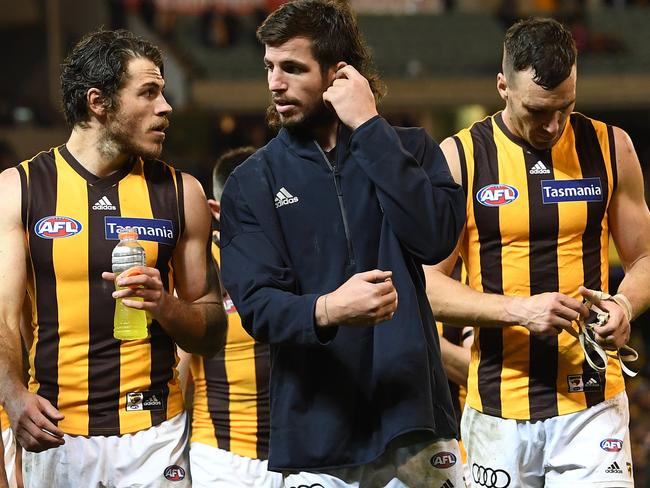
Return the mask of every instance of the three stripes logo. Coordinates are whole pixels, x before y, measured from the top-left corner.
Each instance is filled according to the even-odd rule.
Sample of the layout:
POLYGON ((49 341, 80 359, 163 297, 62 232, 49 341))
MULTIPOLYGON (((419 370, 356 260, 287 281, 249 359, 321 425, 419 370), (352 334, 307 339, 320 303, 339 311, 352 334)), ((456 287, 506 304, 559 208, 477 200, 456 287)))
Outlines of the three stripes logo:
POLYGON ((550 174, 550 170, 545 166, 543 162, 538 160, 536 164, 530 169, 529 174, 533 175, 550 174))
POLYGON ((297 203, 299 200, 299 198, 294 196, 286 190, 283 186, 277 193, 275 197, 275 207, 276 209, 286 205, 297 203))
POLYGON ((606 473, 615 474, 622 474, 624 470, 622 470, 617 462, 613 462, 605 471, 606 473))
POLYGON ((93 210, 116 210, 116 206, 114 206, 106 196, 104 196, 97 201, 92 207, 93 210))
POLYGON ((452 480, 447 479, 446 480, 440 487, 441 488, 455 488, 455 485, 450 481, 452 480))

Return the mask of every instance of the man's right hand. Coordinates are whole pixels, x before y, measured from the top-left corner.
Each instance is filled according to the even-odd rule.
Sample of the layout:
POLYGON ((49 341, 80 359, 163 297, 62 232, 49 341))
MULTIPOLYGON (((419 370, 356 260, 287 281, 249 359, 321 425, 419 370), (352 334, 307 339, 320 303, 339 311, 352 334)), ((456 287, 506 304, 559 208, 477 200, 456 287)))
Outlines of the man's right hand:
POLYGON ((31 392, 25 391, 18 395, 6 401, 5 407, 9 416, 12 428, 17 439, 22 447, 31 452, 39 452, 64 445, 63 431, 54 423, 60 421, 65 417, 46 399, 31 392))
POLYGON ((318 298, 316 306, 316 321, 318 326, 334 326, 339 325, 362 326, 373 326, 392 318, 397 308, 398 300, 397 292, 392 282, 392 271, 371 270, 366 272, 355 274, 336 290, 318 298))
POLYGON ((558 335, 562 330, 571 328, 573 323, 581 316, 587 318, 589 313, 586 306, 578 300, 557 292, 549 292, 527 297, 513 297, 511 304, 507 307, 507 311, 513 318, 513 322, 524 326, 533 334, 549 336, 558 335))

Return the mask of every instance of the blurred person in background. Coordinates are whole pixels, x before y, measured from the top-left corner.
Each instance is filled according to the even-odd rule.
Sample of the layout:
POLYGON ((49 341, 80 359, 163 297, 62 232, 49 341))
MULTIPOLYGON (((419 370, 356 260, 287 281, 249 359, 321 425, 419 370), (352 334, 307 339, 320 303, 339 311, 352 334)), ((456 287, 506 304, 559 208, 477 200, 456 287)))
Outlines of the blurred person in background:
POLYGON ((232 173, 221 198, 221 248, 224 283, 239 312, 246 330, 271 348, 271 400, 270 469, 283 472, 285 486, 387 486, 400 487, 463 486, 455 420, 432 315, 426 297, 421 263, 436 263, 453 250, 464 216, 461 190, 452 180, 439 148, 422 129, 393 128, 377 113, 376 100, 381 88, 353 15, 344 1, 299 0, 285 4, 268 17, 257 32, 265 48, 264 62, 273 102, 268 112, 271 124, 281 127, 280 134, 232 173))
POLYGON ((24 481, 27 488, 106 486, 190 486, 188 451, 188 427, 176 371, 175 343, 192 352, 213 355, 224 345, 227 324, 216 268, 209 254, 210 215, 200 183, 159 160, 171 109, 163 94, 162 54, 155 45, 126 31, 99 31, 84 36, 63 64, 61 79, 64 113, 72 131, 67 143, 43 152, 0 175, 2 194, 0 217, 6 233, 0 243, 0 268, 4 274, 0 291, 0 374, 0 403, 4 405, 15 434, 24 450, 24 481), (139 226, 139 241, 146 251, 147 265, 134 275, 116 278, 121 290, 115 291, 116 276, 108 272, 119 229, 132 225, 139 226), (152 318, 147 339, 121 342, 113 337, 113 313, 117 297, 127 306, 147 311, 152 318), (21 348, 21 317, 26 290, 32 303, 33 342, 29 350, 29 388, 24 387, 21 348))
POLYGON ((644 200, 641 167, 629 136, 623 130, 575 113, 577 70, 575 44, 569 31, 555 20, 534 18, 515 23, 505 35, 502 72, 497 75, 497 89, 506 106, 504 110, 463 130, 441 144, 454 178, 465 189, 468 218, 459 246, 447 261, 426 270, 432 308, 437 317, 445 322, 477 325, 469 373, 467 401, 461 424, 464 442, 468 452, 473 486, 584 487, 634 487, 630 447, 628 403, 618 349, 626 345, 630 334, 630 321, 644 311, 650 302, 650 213, 644 200), (614 297, 608 296, 608 241, 611 233, 627 273, 614 297), (460 251, 468 271, 469 287, 448 277, 460 251), (583 298, 609 314, 590 331, 584 324, 590 313, 583 298), (610 353, 600 365, 586 354, 610 353), (582 347, 579 338, 588 334, 595 344, 582 347))
MULTIPOLYGON (((225 307, 229 317, 229 324, 225 348, 213 358, 192 355, 188 358, 193 387, 192 433, 191 437, 190 460, 193 488, 278 488, 283 486, 282 475, 268 471, 269 415, 269 386, 270 366, 269 345, 257 342, 242 327, 241 319, 226 290, 222 288, 225 307)), ((213 199, 208 200, 217 229, 220 217, 220 200, 226 180, 233 170, 255 152, 254 147, 243 147, 226 152, 219 158, 213 169, 213 199)), ((220 263, 219 231, 215 229, 213 233, 212 254, 216 262, 220 263)))

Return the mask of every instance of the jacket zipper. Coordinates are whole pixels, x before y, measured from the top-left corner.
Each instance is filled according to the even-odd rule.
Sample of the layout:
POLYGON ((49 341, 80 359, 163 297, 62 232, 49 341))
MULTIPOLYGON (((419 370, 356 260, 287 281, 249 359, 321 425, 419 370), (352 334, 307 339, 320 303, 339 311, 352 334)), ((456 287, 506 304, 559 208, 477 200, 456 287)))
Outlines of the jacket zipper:
POLYGON ((355 264, 355 260, 346 213, 340 183, 340 177, 339 168, 337 164, 332 165, 320 146, 315 140, 314 142, 330 170, 332 171, 333 177, 338 199, 339 207, 343 222, 346 239, 349 258, 349 264, 355 264))

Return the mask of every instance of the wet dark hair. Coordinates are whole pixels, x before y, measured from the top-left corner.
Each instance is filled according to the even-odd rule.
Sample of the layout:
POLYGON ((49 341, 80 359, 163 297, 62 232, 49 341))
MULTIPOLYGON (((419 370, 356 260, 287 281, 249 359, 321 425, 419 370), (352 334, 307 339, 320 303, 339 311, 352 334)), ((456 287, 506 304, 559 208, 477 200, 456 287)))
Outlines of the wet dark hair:
POLYGON ((557 21, 549 18, 531 18, 519 21, 509 28, 504 38, 503 71, 507 78, 515 72, 522 71, 532 68, 534 72, 534 82, 546 90, 552 90, 569 77, 572 69, 576 62, 577 52, 574 40, 569 30, 557 21))
POLYGON ((106 109, 112 111, 117 108, 117 93, 127 80, 127 67, 130 60, 139 57, 149 59, 163 71, 163 63, 161 50, 150 42, 126 30, 100 30, 85 35, 77 44, 62 65, 61 81, 63 114, 69 126, 82 125, 90 120, 87 103, 87 93, 90 88, 100 89, 106 109))
POLYGON ((213 195, 216 200, 220 199, 227 179, 234 170, 254 153, 257 151, 253 146, 245 146, 230 150, 220 156, 214 166, 212 174, 213 190, 213 195))
POLYGON ((257 30, 257 39, 265 45, 276 47, 296 37, 304 37, 312 40, 312 54, 319 64, 323 73, 338 62, 343 61, 357 69, 368 81, 375 97, 378 101, 385 93, 385 88, 373 66, 371 55, 362 37, 355 17, 347 4, 341 0, 296 0, 284 4, 271 14, 257 30))

